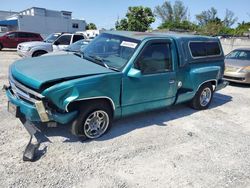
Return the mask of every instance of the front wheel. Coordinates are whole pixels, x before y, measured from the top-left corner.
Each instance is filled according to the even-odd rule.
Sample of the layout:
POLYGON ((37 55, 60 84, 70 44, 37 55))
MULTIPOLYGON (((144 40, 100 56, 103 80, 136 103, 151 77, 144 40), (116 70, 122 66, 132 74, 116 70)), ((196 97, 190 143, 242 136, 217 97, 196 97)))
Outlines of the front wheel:
POLYGON ((83 140, 88 139, 93 139, 97 138, 101 136, 108 131, 111 126, 112 120, 112 113, 109 106, 105 103, 96 103, 94 102, 89 105, 84 105, 83 104, 84 108, 80 108, 80 114, 72 124, 72 133, 75 135, 82 137, 83 140))
POLYGON ((204 83, 199 89, 194 97, 190 103, 190 106, 195 109, 199 110, 203 110, 208 108, 212 100, 213 94, 213 88, 211 83, 204 83))
POLYGON ((3 46, 0 42, 0 52, 3 48, 3 46))

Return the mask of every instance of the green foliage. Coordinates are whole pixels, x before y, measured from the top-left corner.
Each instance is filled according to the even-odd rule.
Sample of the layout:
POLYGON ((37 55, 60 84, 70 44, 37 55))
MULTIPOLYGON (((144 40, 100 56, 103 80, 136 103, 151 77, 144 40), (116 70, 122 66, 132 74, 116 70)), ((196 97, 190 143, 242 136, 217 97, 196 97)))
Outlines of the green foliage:
POLYGON ((95 24, 93 23, 89 23, 88 25, 87 23, 86 30, 96 30, 97 28, 95 24))
POLYGON ((174 5, 172 5, 170 1, 166 1, 160 6, 156 6, 154 11, 157 16, 162 20, 162 23, 169 22, 174 22, 178 23, 187 20, 187 12, 188 8, 184 6, 183 2, 179 0, 175 1, 174 5))
POLYGON ((206 11, 202 11, 200 14, 196 15, 196 18, 198 22, 198 25, 203 26, 207 25, 209 23, 214 22, 218 22, 219 18, 217 16, 217 11, 213 6, 212 8, 206 11))
POLYGON ((243 35, 245 32, 249 32, 250 26, 250 22, 244 23, 246 22, 242 22, 241 24, 240 22, 235 30, 235 35, 243 35))
POLYGON ((137 6, 134 7, 129 7, 126 16, 126 18, 120 19, 122 20, 116 22, 115 26, 117 30, 140 31, 145 31, 149 29, 151 24, 152 23, 156 20, 155 19, 151 9, 147 7, 137 6))
POLYGON ((126 18, 121 19, 119 22, 118 19, 115 25, 116 30, 128 30, 128 22, 126 18))
POLYGON ((167 21, 161 24, 158 28, 159 29, 167 29, 165 28, 172 30, 177 29, 189 31, 193 31, 197 29, 197 25, 196 25, 189 21, 185 20, 186 21, 179 22, 175 22, 167 21))
POLYGON ((177 29, 190 31, 194 31, 197 27, 196 25, 187 20, 187 12, 188 8, 184 6, 183 2, 178 0, 176 1, 175 2, 173 6, 170 1, 165 1, 161 6, 157 6, 154 11, 157 16, 162 20, 162 24, 157 28, 159 29, 170 29, 172 30, 177 29))
POLYGON ((208 10, 204 11, 203 10, 200 14, 196 15, 196 17, 199 26, 198 31, 199 34, 208 35, 220 35, 224 34, 233 35, 235 34, 235 30, 231 28, 230 28, 237 20, 237 18, 235 17, 233 12, 229 10, 226 10, 226 14, 223 20, 220 19, 217 14, 217 10, 213 7, 208 10))
POLYGON ((234 34, 234 29, 229 28, 224 26, 223 23, 217 20, 218 21, 211 21, 207 23, 207 24, 203 26, 198 29, 198 33, 204 35, 208 35, 213 36, 225 34, 232 35, 234 34))

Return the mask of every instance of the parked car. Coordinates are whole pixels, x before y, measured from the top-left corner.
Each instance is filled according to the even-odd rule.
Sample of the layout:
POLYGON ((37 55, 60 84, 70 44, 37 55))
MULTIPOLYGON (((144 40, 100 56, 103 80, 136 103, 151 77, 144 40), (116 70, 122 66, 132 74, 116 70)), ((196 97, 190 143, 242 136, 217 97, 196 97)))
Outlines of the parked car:
POLYGON ((83 40, 80 40, 70 45, 65 49, 61 51, 57 51, 48 53, 43 55, 44 56, 56 55, 60 55, 74 53, 80 53, 89 43, 89 41, 85 39, 81 39, 83 40))
POLYGON ((83 40, 80 40, 68 46, 64 51, 71 52, 80 52, 80 50, 84 47, 86 47, 89 43, 89 41, 85 39, 81 39, 83 40))
POLYGON ((4 48, 16 48, 19 43, 30 41, 43 41, 43 38, 39 35, 41 34, 36 33, 20 31, 10 31, 12 32, 8 32, 1 36, 0 37, 0 50, 2 50, 4 48))
POLYGON ((212 101, 213 93, 227 85, 223 80, 224 64, 224 56, 219 39, 211 37, 174 35, 155 33, 121 32, 114 31, 100 34, 97 38, 87 45, 81 57, 74 54, 70 54, 54 56, 45 56, 18 60, 10 66, 10 86, 5 86, 8 99, 8 109, 26 125, 35 126, 35 122, 43 122, 53 126, 61 124, 71 123, 72 133, 86 139, 95 139, 104 134, 110 127, 114 118, 118 118, 137 113, 169 106, 185 102, 189 102, 192 108, 200 110, 207 109, 212 101))
POLYGON ((225 66, 226 66, 224 74, 224 79, 230 81, 230 82, 245 83, 250 84, 250 48, 239 48, 241 49, 236 49, 234 50, 226 56, 225 61, 225 66))
POLYGON ((72 34, 68 33, 60 34, 62 35, 56 33, 49 36, 50 37, 46 39, 45 42, 28 42, 19 44, 17 48, 17 53, 22 57, 35 57, 40 56, 47 53, 54 51, 58 51, 66 49, 69 45, 79 40, 84 39, 84 36, 79 34, 72 34))

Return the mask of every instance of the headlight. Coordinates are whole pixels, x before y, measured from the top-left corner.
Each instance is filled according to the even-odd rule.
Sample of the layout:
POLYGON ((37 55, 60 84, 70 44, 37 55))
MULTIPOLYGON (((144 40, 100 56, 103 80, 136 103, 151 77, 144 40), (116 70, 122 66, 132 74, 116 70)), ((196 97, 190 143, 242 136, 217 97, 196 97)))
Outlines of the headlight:
POLYGON ((247 67, 243 67, 240 71, 240 72, 249 73, 250 71, 250 66, 245 66, 247 67))
POLYGON ((31 49, 31 47, 22 46, 21 49, 21 50, 26 51, 30 51, 31 49))

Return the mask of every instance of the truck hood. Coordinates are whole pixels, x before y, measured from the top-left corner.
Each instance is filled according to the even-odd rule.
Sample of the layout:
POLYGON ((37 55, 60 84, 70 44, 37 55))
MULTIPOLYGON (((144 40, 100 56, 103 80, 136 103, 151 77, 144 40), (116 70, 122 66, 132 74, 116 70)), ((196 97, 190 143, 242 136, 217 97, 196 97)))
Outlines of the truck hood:
POLYGON ((11 75, 12 74, 13 78, 25 85, 36 90, 46 89, 45 85, 49 85, 48 87, 56 83, 63 81, 92 75, 103 74, 115 72, 102 66, 94 63, 85 59, 83 59, 73 54, 65 54, 63 55, 48 56, 44 56, 33 58, 28 58, 17 61, 11 65, 10 70, 11 75))
POLYGON ((47 43, 42 41, 33 41, 29 42, 24 42, 19 45, 27 47, 42 46, 52 46, 52 44, 51 43, 47 43))

